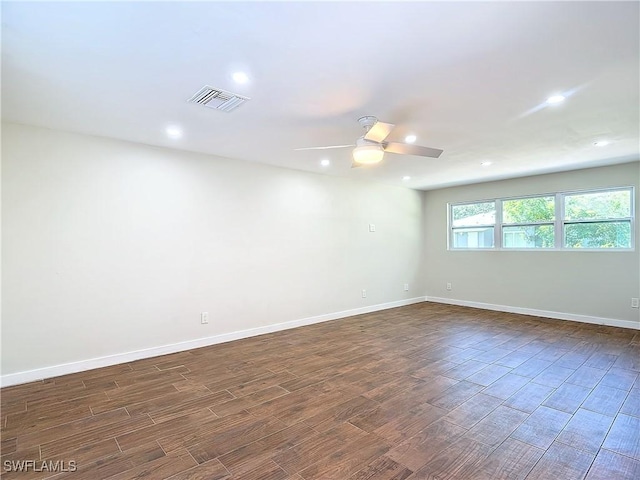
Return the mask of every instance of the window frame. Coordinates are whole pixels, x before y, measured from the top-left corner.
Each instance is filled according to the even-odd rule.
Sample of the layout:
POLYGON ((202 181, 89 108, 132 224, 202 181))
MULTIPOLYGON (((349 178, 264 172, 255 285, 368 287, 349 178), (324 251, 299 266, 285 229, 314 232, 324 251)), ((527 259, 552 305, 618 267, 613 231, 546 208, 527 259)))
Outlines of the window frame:
POLYGON ((635 186, 617 186, 591 189, 541 193, 520 196, 498 197, 473 201, 451 202, 447 203, 447 250, 454 251, 541 251, 548 252, 552 251, 601 252, 635 252, 636 236, 635 186), (495 223, 481 226, 494 229, 494 246, 478 248, 472 247, 454 247, 454 231, 465 227, 453 227, 453 207, 461 205, 469 205, 494 202, 496 214, 495 223), (605 219, 565 220, 565 200, 566 196, 589 194, 603 192, 615 192, 617 191, 628 191, 630 195, 630 216, 605 219), (565 246, 565 225, 570 224, 603 223, 615 223, 618 222, 628 222, 630 226, 630 247, 602 248, 574 248, 565 246), (554 197, 554 221, 546 221, 522 223, 505 223, 503 216, 503 202, 508 201, 543 197, 554 197), (535 226, 538 225, 553 225, 554 235, 554 247, 503 247, 503 227, 524 226, 535 226))

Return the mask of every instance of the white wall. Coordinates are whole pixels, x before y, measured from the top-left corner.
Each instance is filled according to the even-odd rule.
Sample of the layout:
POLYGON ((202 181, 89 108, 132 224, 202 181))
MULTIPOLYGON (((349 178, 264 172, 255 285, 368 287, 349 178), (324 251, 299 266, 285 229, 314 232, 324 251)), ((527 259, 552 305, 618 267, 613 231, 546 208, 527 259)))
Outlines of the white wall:
MULTIPOLYGON (((38 369, 50 374, 63 372, 48 367, 234 332, 406 300, 424 295, 422 255, 423 243, 423 193, 405 189, 105 139, 5 123, 2 134, 2 376, 38 369), (209 311, 210 325, 199 324, 202 311, 209 311), (368 232, 368 223, 375 223, 377 232, 368 232), (402 290, 405 283, 410 283, 409 293, 402 290), (367 298, 361 298, 361 289, 367 289, 367 298)), ((34 373, 13 379, 32 379, 34 373)))
POLYGON ((619 186, 636 186, 636 212, 640 212, 640 162, 620 165, 529 177, 430 191, 425 194, 425 211, 427 228, 425 248, 427 297, 462 304, 484 303, 484 307, 517 307, 511 311, 523 309, 560 313, 559 317, 596 321, 607 319, 618 320, 610 324, 640 327, 639 310, 631 308, 631 297, 640 297, 640 235, 637 221, 635 226, 636 248, 633 252, 538 251, 447 251, 447 203, 560 191, 619 186), (446 291, 446 282, 452 282, 452 291, 446 291))
MULTIPOLYGON (((639 321, 639 310, 630 308, 630 298, 640 296, 640 252, 492 252, 446 251, 448 202, 633 184, 636 188, 636 212, 640 212, 640 163, 636 163, 422 192, 250 163, 32 127, 4 123, 2 133, 2 380, 5 385, 125 360, 130 351, 141 357, 276 329, 346 315, 431 298, 453 302, 558 313, 591 319, 612 319, 634 327, 639 321), (201 311, 210 313, 210 325, 200 325, 201 311), (375 223, 377 232, 368 232, 368 223, 375 223), (446 281, 454 284, 451 293, 445 290, 446 281), (404 283, 410 283, 410 292, 403 292, 404 283)), ((640 244, 637 222, 635 243, 640 244)))

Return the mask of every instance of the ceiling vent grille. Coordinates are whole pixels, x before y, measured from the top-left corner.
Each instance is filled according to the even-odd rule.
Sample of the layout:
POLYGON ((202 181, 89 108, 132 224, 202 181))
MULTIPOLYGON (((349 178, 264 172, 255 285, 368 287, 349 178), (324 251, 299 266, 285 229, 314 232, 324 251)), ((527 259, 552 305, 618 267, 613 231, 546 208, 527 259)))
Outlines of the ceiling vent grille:
POLYGON ((211 108, 226 112, 230 112, 245 103, 250 98, 205 85, 195 94, 189 99, 189 102, 196 103, 211 108))

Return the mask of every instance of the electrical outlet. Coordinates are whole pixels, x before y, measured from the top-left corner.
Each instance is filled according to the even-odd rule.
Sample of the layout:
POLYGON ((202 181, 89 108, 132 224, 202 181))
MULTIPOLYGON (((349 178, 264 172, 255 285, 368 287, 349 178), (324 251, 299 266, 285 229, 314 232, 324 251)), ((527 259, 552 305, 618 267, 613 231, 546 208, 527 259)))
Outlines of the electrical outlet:
POLYGON ((409 291, 409 285, 410 284, 406 283, 404 285, 404 291, 409 291))
POLYGON ((369 224, 369 232, 374 232, 376 231, 376 227, 375 224, 369 224))
POLYGON ((208 316, 208 312, 202 312, 201 315, 201 324, 208 324, 209 322, 208 316))
POLYGON ((452 283, 448 282, 446 284, 446 289, 447 291, 451 291, 452 289, 452 283))
POLYGON ((639 299, 637 298, 632 298, 631 301, 631 307, 634 308, 639 308, 639 299))
POLYGON ((366 296, 366 291, 364 288, 362 291, 362 298, 366 298, 367 294, 366 296))

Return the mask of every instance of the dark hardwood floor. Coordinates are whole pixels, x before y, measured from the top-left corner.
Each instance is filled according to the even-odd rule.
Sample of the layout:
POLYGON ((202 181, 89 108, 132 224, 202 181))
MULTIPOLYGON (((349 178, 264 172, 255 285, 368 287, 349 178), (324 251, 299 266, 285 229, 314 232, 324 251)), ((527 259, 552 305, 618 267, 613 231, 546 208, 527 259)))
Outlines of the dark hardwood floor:
POLYGON ((434 304, 423 303, 174 354, 3 389, 1 393, 2 437, 2 478, 125 479, 359 480, 474 479, 612 480, 640 479, 640 331, 434 304), (77 466, 76 472, 8 471, 28 459, 41 471, 43 461, 61 461, 59 467, 77 466))

